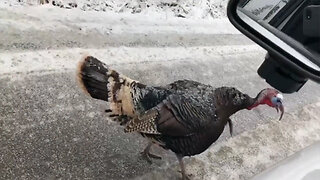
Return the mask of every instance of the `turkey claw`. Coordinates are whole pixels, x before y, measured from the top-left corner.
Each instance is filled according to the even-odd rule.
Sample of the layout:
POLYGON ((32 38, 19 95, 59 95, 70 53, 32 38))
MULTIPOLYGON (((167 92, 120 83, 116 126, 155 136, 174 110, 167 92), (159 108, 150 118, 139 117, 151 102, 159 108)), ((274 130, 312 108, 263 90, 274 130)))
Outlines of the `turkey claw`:
POLYGON ((161 161, 162 157, 155 155, 149 152, 144 151, 140 153, 151 165, 152 163, 151 158, 158 159, 160 159, 161 161))
MULTIPOLYGON (((194 175, 192 174, 186 174, 186 176, 181 178, 183 179, 181 180, 192 180, 190 178, 194 175)), ((182 174, 181 170, 178 170, 178 172, 182 174)))

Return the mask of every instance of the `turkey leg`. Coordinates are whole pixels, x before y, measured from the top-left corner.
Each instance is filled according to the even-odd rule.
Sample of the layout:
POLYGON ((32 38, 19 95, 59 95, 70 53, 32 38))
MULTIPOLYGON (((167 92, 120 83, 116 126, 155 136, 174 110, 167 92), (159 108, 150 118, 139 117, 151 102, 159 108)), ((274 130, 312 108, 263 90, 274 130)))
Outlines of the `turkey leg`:
POLYGON ((182 180, 189 180, 191 179, 187 176, 190 176, 186 174, 185 168, 183 160, 183 156, 176 154, 176 155, 178 159, 181 170, 182 178, 182 180))

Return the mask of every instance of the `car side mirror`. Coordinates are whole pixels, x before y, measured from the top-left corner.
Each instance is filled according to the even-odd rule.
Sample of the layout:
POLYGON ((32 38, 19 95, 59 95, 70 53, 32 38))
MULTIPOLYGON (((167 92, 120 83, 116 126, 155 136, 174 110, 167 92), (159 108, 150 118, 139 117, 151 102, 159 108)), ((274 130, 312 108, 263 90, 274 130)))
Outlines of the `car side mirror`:
POLYGON ((268 51, 264 62, 258 70, 258 74, 268 82, 273 87, 285 93, 292 93, 298 91, 309 79, 320 83, 320 1, 312 0, 230 0, 228 4, 227 13, 228 17, 232 24, 244 34, 262 47, 268 51))

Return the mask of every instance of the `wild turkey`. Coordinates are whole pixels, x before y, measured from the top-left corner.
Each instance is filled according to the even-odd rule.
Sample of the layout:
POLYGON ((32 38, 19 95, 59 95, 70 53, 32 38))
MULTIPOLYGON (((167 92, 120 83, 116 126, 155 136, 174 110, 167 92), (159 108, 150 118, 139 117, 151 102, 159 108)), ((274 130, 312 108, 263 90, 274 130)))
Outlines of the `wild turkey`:
POLYGON ((108 66, 92 56, 87 56, 80 62, 78 72, 79 82, 83 88, 91 97, 110 102, 110 109, 106 112, 110 112, 112 117, 117 116, 121 124, 125 126, 124 132, 137 132, 151 140, 143 153, 146 157, 159 158, 149 152, 151 145, 155 143, 164 148, 173 151, 178 158, 181 169, 183 179, 187 179, 182 158, 188 156, 199 154, 206 150, 211 144, 217 140, 222 133, 226 124, 229 123, 231 135, 232 133, 232 123, 229 117, 238 111, 244 109, 250 110, 261 104, 266 104, 281 111, 280 120, 284 112, 282 101, 283 97, 277 90, 269 88, 262 90, 254 99, 236 89, 231 87, 227 87, 213 88, 212 86, 189 80, 180 80, 164 86, 155 87, 145 85, 137 81, 131 79, 109 68, 108 66))

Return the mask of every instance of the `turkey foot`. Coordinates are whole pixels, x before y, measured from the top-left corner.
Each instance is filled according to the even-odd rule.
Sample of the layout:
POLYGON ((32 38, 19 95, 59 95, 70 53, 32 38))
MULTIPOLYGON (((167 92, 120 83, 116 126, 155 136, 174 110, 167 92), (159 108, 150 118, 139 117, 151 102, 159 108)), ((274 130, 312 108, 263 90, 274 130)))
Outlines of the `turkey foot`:
MULTIPOLYGON (((182 178, 182 180, 192 180, 190 178, 194 175, 192 174, 185 174, 185 178, 184 176, 185 179, 182 178)), ((178 170, 179 173, 183 174, 181 170, 178 170)))
POLYGON ((152 163, 151 158, 158 159, 163 159, 159 156, 155 155, 151 153, 150 154, 150 149, 153 143, 151 142, 149 142, 149 143, 145 149, 140 153, 150 164, 152 163))

